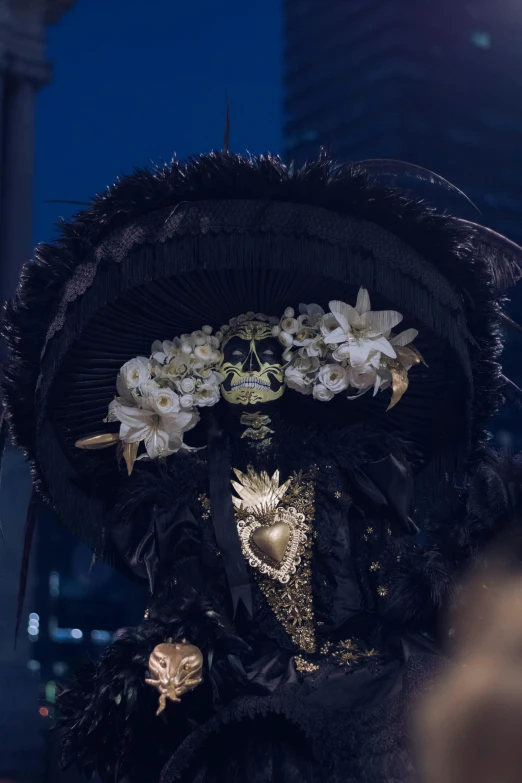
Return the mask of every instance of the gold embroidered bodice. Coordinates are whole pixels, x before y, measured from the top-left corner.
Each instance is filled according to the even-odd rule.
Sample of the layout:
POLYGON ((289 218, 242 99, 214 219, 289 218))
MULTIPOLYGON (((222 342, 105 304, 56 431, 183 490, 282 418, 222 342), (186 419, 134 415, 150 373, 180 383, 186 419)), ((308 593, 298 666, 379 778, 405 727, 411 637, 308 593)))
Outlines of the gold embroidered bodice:
POLYGON ((231 483, 237 495, 233 498, 239 535, 243 553, 253 571, 258 585, 275 615, 297 646, 305 653, 315 653, 317 645, 315 636, 311 579, 312 535, 315 506, 314 469, 306 474, 295 472, 285 484, 279 485, 279 470, 271 477, 265 472, 257 473, 250 467, 246 474, 234 470, 237 480, 231 483))

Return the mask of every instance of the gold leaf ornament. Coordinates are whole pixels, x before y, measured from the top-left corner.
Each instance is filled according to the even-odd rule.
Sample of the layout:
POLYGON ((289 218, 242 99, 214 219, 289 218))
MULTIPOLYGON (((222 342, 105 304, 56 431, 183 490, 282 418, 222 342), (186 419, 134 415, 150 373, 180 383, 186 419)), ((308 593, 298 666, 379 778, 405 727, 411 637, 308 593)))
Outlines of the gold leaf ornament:
POLYGON ((411 367, 423 363, 427 368, 427 364, 418 350, 411 346, 394 346, 397 356, 397 360, 391 361, 389 365, 391 377, 392 393, 392 397, 389 405, 387 411, 391 410, 401 399, 407 390, 409 384, 408 371, 411 367))
POLYGON ((276 509, 290 486, 290 480, 279 486, 280 471, 276 470, 271 478, 265 470, 258 474, 250 466, 245 474, 234 468, 234 473, 238 481, 231 481, 232 485, 238 496, 233 498, 234 507, 239 510, 247 510, 251 513, 261 515, 268 514, 276 509))
POLYGON ((159 693, 159 706, 156 714, 158 715, 165 709, 167 698, 173 702, 179 702, 184 694, 195 688, 203 681, 203 656, 200 649, 184 640, 173 644, 171 639, 168 642, 157 645, 151 653, 148 664, 149 676, 145 679, 145 683, 155 688, 159 693))
POLYGON ((100 433, 88 436, 75 441, 75 447, 85 450, 97 450, 106 448, 117 445, 120 441, 120 437, 118 433, 100 433))

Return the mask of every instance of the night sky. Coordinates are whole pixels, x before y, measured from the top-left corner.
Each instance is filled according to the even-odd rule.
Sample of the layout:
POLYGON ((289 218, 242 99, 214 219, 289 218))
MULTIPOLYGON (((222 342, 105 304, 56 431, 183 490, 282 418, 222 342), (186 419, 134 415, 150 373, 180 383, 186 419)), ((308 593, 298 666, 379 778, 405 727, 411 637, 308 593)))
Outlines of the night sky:
POLYGON ((77 0, 77 6, 48 31, 48 56, 54 67, 53 82, 41 91, 38 98, 36 136, 35 242, 52 238, 57 218, 70 215, 78 208, 46 203, 46 199, 85 200, 134 166, 170 159, 175 152, 180 157, 222 147, 225 109, 225 93, 228 88, 231 111, 231 151, 281 152, 281 27, 280 0, 184 0, 77 0))

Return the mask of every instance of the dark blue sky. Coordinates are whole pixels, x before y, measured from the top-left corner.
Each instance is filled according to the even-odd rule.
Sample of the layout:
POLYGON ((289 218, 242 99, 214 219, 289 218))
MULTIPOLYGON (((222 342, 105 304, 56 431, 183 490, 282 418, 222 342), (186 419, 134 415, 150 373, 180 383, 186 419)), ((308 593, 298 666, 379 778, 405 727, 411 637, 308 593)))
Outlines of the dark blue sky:
POLYGON ((205 151, 223 146, 225 92, 228 88, 231 107, 231 147, 232 151, 281 152, 281 33, 280 0, 110 0, 77 0, 77 6, 49 31, 48 55, 55 68, 53 82, 39 93, 37 109, 36 150, 35 241, 52 238, 57 217, 70 215, 73 208, 44 202, 56 198, 84 200, 136 166, 205 151))

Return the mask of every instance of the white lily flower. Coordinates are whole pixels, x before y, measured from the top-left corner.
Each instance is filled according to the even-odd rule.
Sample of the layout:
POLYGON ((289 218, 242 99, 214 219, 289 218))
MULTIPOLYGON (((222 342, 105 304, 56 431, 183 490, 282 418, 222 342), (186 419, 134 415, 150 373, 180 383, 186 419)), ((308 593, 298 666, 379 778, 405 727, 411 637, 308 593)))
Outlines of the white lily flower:
POLYGON ((195 426, 198 420, 198 414, 194 412, 180 413, 167 417, 163 417, 154 412, 122 404, 120 400, 116 399, 110 403, 108 421, 120 421, 120 439, 126 443, 135 443, 144 442, 148 456, 152 459, 169 456, 181 447, 183 433, 195 426))
POLYGON ((349 348, 349 360, 352 365, 364 365, 371 351, 378 351, 391 358, 396 358, 396 353, 393 347, 384 334, 388 332, 402 320, 402 315, 395 311, 371 311, 369 295, 366 289, 360 288, 355 308, 337 299, 329 303, 330 309, 338 323, 338 327, 325 335, 324 339, 326 344, 347 344, 349 348))
POLYGON ((413 328, 409 328, 400 333, 394 337, 388 338, 390 343, 395 346, 405 347, 415 340, 418 335, 418 330, 413 328))
POLYGON ((318 326, 321 319, 324 315, 324 309, 320 305, 313 303, 309 304, 305 304, 301 303, 299 306, 299 312, 302 316, 306 316, 308 319, 308 323, 312 326, 318 326))
POLYGON ((151 355, 152 360, 164 364, 170 362, 173 357, 181 350, 181 341, 178 337, 171 341, 156 341, 152 344, 151 355))

